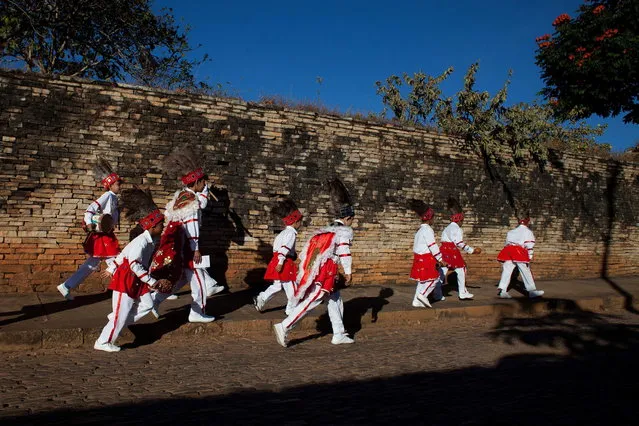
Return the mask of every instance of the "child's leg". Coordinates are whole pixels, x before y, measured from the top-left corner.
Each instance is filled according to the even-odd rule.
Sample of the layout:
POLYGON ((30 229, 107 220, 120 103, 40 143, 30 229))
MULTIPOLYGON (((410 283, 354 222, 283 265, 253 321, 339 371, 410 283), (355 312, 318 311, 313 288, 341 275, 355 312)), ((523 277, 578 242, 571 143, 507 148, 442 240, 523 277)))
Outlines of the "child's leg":
POLYGON ((432 294, 433 294, 433 299, 436 301, 442 300, 444 298, 442 288, 443 281, 441 272, 440 270, 440 275, 441 276, 436 279, 435 287, 432 294))
POLYGON ((193 300, 191 304, 191 313, 204 316, 205 315, 206 301, 206 291, 203 274, 201 274, 201 270, 195 269, 185 269, 185 277, 188 281, 191 289, 191 295, 193 300))
POLYGON ((138 321, 148 314, 153 309, 154 303, 153 294, 150 292, 141 296, 132 310, 129 316, 128 324, 134 323, 138 321))
POLYGON ((76 272, 63 283, 67 289, 73 289, 77 287, 92 273, 98 270, 101 259, 96 257, 88 257, 86 261, 82 264, 76 272))
POLYGON ((456 268, 455 271, 457 273, 458 289, 458 294, 459 298, 464 299, 469 299, 473 297, 473 296, 467 289, 465 284, 466 280, 466 268, 464 267, 462 268, 456 268))
POLYGON ((286 314, 287 315, 289 315, 295 307, 295 302, 293 298, 294 294, 294 283, 291 281, 284 281, 286 282, 282 282, 282 287, 287 297, 286 314))
POLYGON ((127 324, 127 320, 135 301, 126 294, 118 291, 113 291, 112 300, 112 306, 113 312, 108 315, 109 320, 107 324, 103 329, 101 334, 97 340, 96 344, 114 343, 121 331, 127 324))
POLYGON ((328 295, 327 309, 329 317, 332 327, 334 336, 346 335, 346 334, 343 322, 344 309, 343 300, 339 291, 336 291, 328 295))
POLYGON ((272 284, 263 291, 257 295, 258 305, 262 307, 268 303, 273 296, 277 293, 282 290, 282 284, 280 280, 275 280, 272 284))
POLYGON ((293 309, 291 313, 281 324, 283 327, 286 334, 306 315, 321 303, 326 292, 322 290, 321 285, 316 285, 310 292, 305 299, 304 299, 293 309))
POLYGON ((518 268, 524 284, 527 291, 530 292, 536 290, 536 286, 528 263, 517 262, 516 265, 518 268))
POLYGON ((509 260, 502 263, 502 272, 500 281, 498 287, 500 291, 506 292, 510 283, 511 277, 515 267, 515 264, 509 260))

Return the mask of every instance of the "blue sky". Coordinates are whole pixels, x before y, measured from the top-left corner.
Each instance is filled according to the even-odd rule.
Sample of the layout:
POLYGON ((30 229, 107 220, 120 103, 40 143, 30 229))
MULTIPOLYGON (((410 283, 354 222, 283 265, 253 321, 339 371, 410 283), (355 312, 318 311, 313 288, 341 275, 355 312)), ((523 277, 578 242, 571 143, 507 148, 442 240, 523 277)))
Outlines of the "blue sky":
MULTIPOLYGON (((393 74, 420 72, 436 75, 452 65, 456 71, 443 86, 444 94, 451 95, 460 88, 464 72, 473 61, 480 60, 477 88, 494 93, 503 85, 509 69, 514 70, 507 103, 532 102, 542 87, 539 68, 535 64, 535 37, 553 31, 552 22, 561 12, 574 16, 581 0, 539 0, 535 2, 514 0, 400 1, 354 0, 310 2, 300 1, 257 1, 155 0, 154 8, 171 7, 175 17, 192 26, 190 41, 192 45, 202 44, 197 54, 209 53, 213 61, 198 67, 197 77, 212 83, 223 83, 232 92, 247 100, 255 100, 264 95, 278 95, 300 101, 320 101, 329 107, 352 112, 378 112, 382 110, 381 98, 376 94, 375 82, 393 74), (318 84, 317 77, 322 77, 322 85, 318 84)), ((611 143, 617 152, 639 143, 639 125, 624 125, 621 118, 605 119, 594 117, 587 121, 592 125, 608 123, 608 130, 598 141, 611 143)))

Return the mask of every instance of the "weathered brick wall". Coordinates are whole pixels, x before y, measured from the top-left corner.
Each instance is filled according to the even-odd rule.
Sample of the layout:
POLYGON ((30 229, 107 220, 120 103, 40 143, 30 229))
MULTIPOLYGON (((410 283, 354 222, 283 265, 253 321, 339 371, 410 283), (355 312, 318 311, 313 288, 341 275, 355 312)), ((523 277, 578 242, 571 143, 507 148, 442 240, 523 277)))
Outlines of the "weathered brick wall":
MULTIPOLYGON (((444 211, 447 195, 456 195, 466 208, 466 242, 484 248, 484 254, 467 256, 469 282, 497 280, 501 269, 494 259, 514 221, 502 183, 490 180, 478 158, 463 153, 446 137, 429 132, 300 111, 281 110, 234 101, 65 79, 53 80, 34 75, 0 71, 0 136, 2 140, 0 175, 0 292, 51 291, 85 259, 80 246, 84 236, 79 224, 86 206, 101 193, 91 170, 97 153, 108 158, 128 183, 152 188, 159 205, 164 205, 178 185, 177 180, 163 175, 159 167, 162 157, 174 146, 188 144, 199 151, 216 183, 217 203, 211 203, 204 215, 203 252, 213 255, 212 276, 234 288, 260 282, 276 227, 267 214, 276 196, 292 195, 312 222, 300 232, 300 247, 313 229, 328 222, 327 201, 321 182, 338 174, 352 190, 357 206, 354 249, 354 283, 406 283, 412 259, 412 238, 420 223, 406 207, 408 199, 418 198, 434 204, 439 216, 434 230, 439 234, 447 222, 444 211)), ((514 197, 531 200, 537 246, 533 269, 538 278, 581 277, 598 276, 605 262, 611 275, 626 275, 639 273, 639 235, 636 228, 639 193, 639 166, 618 161, 556 154, 544 173, 532 169, 520 182, 507 183, 514 197)), ((96 274, 82 288, 91 292, 106 285, 96 274)), ((124 223, 118 237, 126 243, 129 225, 124 223)))

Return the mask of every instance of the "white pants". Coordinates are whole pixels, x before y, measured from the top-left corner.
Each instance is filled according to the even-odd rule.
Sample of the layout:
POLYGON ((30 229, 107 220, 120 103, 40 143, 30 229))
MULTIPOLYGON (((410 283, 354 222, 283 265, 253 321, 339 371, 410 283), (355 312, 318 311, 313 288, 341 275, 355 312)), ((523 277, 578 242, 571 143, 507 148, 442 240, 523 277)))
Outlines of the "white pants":
POLYGON ((523 262, 504 261, 502 264, 502 273, 498 288, 503 291, 507 291, 511 278, 513 272, 516 266, 519 270, 521 276, 525 287, 528 292, 536 290, 536 286, 531 272, 529 263, 523 262))
POLYGON ((434 300, 440 300, 443 296, 441 287, 442 283, 441 277, 430 280, 418 281, 417 283, 414 301, 418 300, 417 299, 417 295, 419 294, 426 298, 432 293, 434 300))
POLYGON ((258 302, 262 305, 266 305, 271 298, 280 291, 283 289, 287 297, 288 302, 285 311, 287 315, 291 313, 294 307, 294 303, 292 299, 294 294, 294 289, 292 281, 287 281, 283 282, 276 279, 269 287, 262 292, 257 295, 258 302))
POLYGON ((108 315, 108 321, 97 341, 99 344, 110 343, 114 343, 123 328, 137 321, 149 313, 153 306, 153 299, 151 293, 146 293, 138 299, 134 299, 130 297, 125 293, 117 291, 113 291, 112 300, 112 306, 113 312, 108 315))
MULTIPOLYGON (((192 301, 191 306, 191 311, 201 315, 205 314, 206 301, 207 295, 207 285, 214 285, 217 283, 208 274, 205 269, 193 269, 185 268, 181 277, 174 287, 172 293, 179 291, 187 283, 189 283, 191 290, 192 301)), ((171 294, 162 293, 158 293, 155 297, 155 302, 156 306, 163 302, 171 294)))
MULTIPOLYGON (((457 275, 458 291, 459 296, 460 295, 468 293, 468 291, 465 285, 466 277, 466 268, 464 267, 462 268, 455 268, 454 270, 457 275)), ((442 275, 442 281, 445 280, 448 271, 448 267, 441 267, 442 275)))
MULTIPOLYGON (((98 270, 101 262, 104 259, 100 258, 91 256, 82 264, 76 272, 63 283, 68 289, 72 289, 76 288, 92 273, 98 270)), ((108 265, 114 261, 115 257, 104 258, 108 265)))
POLYGON ((343 316, 344 308, 342 299, 339 290, 331 293, 322 290, 320 285, 315 285, 315 287, 306 298, 301 301, 298 305, 294 307, 291 313, 282 323, 286 333, 287 333, 305 316, 324 301, 327 301, 327 310, 332 327, 334 336, 346 334, 343 322, 343 316))

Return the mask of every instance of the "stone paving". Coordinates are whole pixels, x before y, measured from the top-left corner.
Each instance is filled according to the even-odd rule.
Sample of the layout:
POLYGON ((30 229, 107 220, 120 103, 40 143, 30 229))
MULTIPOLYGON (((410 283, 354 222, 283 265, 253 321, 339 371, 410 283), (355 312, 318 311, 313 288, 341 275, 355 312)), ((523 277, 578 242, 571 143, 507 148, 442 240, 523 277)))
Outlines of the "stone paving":
POLYGON ((180 336, 111 354, 84 347, 73 349, 44 349, 1 353, 3 365, 0 375, 0 422, 7 425, 46 424, 287 424, 465 424, 518 425, 579 424, 633 424, 637 414, 633 389, 639 376, 635 367, 639 338, 639 316, 626 309, 599 315, 576 308, 562 313, 554 312, 533 318, 505 317, 498 320, 454 318, 411 326, 362 329, 353 345, 331 346, 329 337, 313 331, 298 331, 290 348, 279 347, 272 336, 237 337, 222 335, 180 336))

